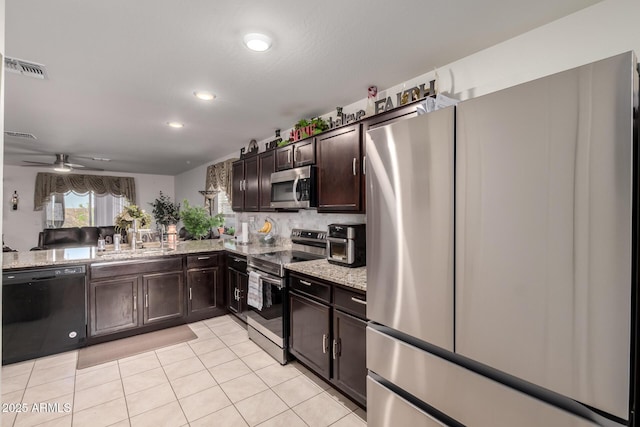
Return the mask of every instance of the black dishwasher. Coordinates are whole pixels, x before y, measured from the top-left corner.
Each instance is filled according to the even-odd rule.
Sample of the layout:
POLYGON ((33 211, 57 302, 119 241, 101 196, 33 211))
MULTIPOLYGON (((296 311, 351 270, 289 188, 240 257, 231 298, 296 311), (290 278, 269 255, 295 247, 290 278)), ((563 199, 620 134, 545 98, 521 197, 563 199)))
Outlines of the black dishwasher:
POLYGON ((2 294, 2 365, 70 350, 84 346, 86 338, 86 270, 84 265, 52 268, 25 270, 10 272, 3 272, 2 294))

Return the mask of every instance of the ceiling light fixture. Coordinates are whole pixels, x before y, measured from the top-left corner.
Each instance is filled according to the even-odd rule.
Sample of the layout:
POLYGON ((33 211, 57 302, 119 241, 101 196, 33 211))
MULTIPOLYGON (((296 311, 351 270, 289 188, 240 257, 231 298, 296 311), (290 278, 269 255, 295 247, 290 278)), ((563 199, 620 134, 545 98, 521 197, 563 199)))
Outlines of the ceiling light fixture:
POLYGON ((244 42, 246 46, 250 49, 254 51, 260 52, 268 50, 271 46, 272 41, 271 38, 263 34, 257 33, 251 33, 244 36, 244 42))
POLYGON ((193 93, 196 97, 202 100, 209 101, 213 100, 216 96, 215 95, 208 92, 203 92, 197 91, 193 93))
POLYGON ((168 122, 167 125, 173 128, 183 128, 184 126, 184 124, 177 122, 168 122))
POLYGON ((70 172, 72 169, 70 167, 66 166, 63 164, 59 165, 58 164, 55 168, 54 166, 54 171, 61 172, 70 172))

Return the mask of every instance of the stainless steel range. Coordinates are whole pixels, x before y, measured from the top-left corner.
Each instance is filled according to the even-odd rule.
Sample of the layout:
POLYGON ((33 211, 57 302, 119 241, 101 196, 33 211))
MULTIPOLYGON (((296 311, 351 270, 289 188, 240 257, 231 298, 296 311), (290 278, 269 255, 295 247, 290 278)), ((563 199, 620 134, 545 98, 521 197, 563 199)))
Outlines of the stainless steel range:
POLYGON ((281 364, 286 364, 288 359, 288 329, 289 325, 288 312, 288 293, 284 266, 291 263, 326 258, 326 231, 293 229, 291 235, 292 249, 247 256, 249 279, 247 302, 249 311, 247 313, 247 326, 249 338, 265 350, 281 364))

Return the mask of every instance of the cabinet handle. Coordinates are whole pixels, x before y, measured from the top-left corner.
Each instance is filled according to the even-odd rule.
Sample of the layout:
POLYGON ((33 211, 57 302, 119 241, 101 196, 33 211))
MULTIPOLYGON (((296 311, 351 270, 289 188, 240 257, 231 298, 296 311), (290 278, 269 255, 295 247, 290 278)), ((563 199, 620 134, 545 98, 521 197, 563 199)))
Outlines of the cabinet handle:
POLYGON ((291 163, 291 150, 288 150, 287 153, 287 163, 291 163))
POLYGON ((309 286, 313 285, 310 282, 302 280, 299 281, 299 282, 304 285, 309 286))
POLYGON ((238 258, 233 257, 232 259, 236 262, 242 262, 246 263, 246 260, 238 258))
POLYGON ((137 294, 134 294, 133 297, 133 308, 134 314, 137 310, 137 294))
POLYGON ((357 174, 356 167, 357 158, 354 157, 353 159, 352 166, 352 171, 354 176, 358 175, 357 174))
POLYGON ((328 345, 327 347, 328 336, 325 334, 323 334, 323 339, 322 348, 323 354, 325 354, 327 353, 328 345))
POLYGON ((235 291, 235 298, 238 302, 240 299, 240 292, 239 288, 236 288, 235 291))
POLYGON ((366 175, 366 156, 363 156, 362 164, 363 170, 363 175, 366 175))
POLYGON ((148 294, 145 294, 145 308, 148 308, 149 304, 148 306, 148 294))
POLYGON ((192 300, 192 289, 190 286, 189 291, 189 300, 192 300))
POLYGON ((211 258, 208 256, 200 256, 196 258, 199 260, 207 260, 211 258))
POLYGON ((368 303, 364 300, 362 300, 355 297, 351 297, 351 300, 354 302, 364 305, 365 305, 368 303))
POLYGON ((335 361, 337 358, 337 349, 338 343, 336 339, 333 340, 332 352, 332 356, 335 361))

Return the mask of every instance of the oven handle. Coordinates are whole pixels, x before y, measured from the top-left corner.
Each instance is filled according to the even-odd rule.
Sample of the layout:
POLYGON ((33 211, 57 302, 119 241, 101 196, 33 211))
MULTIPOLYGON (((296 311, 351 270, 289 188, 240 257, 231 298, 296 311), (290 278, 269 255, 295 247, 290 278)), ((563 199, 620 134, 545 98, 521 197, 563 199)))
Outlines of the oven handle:
POLYGON ((347 243, 348 241, 349 240, 344 238, 326 237, 326 240, 330 242, 341 243, 347 243))
POLYGON ((251 267, 247 267, 247 273, 254 272, 259 274, 260 275, 260 279, 261 281, 276 285, 278 289, 282 289, 284 287, 283 283, 283 279, 272 275, 261 271, 251 267))

